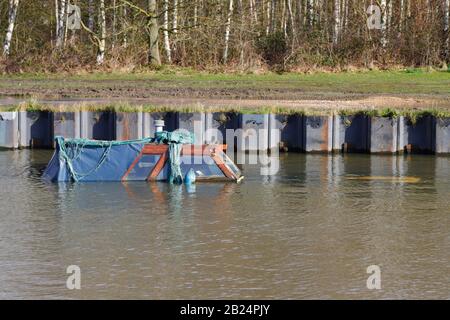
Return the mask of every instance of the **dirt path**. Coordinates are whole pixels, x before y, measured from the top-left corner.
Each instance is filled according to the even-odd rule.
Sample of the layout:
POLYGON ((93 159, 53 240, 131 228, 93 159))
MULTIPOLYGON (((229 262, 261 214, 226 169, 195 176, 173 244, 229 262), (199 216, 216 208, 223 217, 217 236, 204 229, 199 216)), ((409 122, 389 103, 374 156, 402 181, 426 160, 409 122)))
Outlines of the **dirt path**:
POLYGON ((43 103, 57 105, 78 103, 82 102, 102 104, 121 101, 136 104, 159 106, 184 107, 199 106, 217 108, 257 108, 268 107, 320 111, 327 110, 352 109, 392 108, 405 109, 422 109, 439 108, 445 110, 450 110, 450 96, 439 94, 380 94, 337 92, 332 88, 328 91, 302 89, 301 87, 293 88, 267 84, 263 88, 245 82, 242 88, 231 82, 224 82, 222 88, 220 83, 177 83, 161 81, 115 80, 92 81, 74 80, 52 80, 14 79, 8 80, 0 79, 0 105, 13 105, 32 97, 43 103))

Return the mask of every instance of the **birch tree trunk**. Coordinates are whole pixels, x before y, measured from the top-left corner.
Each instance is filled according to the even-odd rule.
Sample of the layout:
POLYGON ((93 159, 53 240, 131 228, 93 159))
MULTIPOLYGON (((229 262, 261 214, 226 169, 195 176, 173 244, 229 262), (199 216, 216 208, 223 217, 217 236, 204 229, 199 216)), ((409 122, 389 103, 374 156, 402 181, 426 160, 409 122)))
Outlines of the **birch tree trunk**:
POLYGON ((123 32, 122 45, 125 49, 128 45, 128 38, 126 28, 128 27, 127 20, 127 4, 125 3, 123 4, 122 5, 122 20, 121 25, 123 32))
POLYGON ((99 0, 99 18, 98 16, 99 22, 100 34, 99 39, 97 57, 97 64, 99 65, 103 64, 104 60, 105 53, 106 47, 106 22, 105 5, 105 1, 103 0, 99 0))
POLYGON ((56 25, 55 36, 56 34, 55 38, 57 38, 59 29, 59 0, 55 0, 55 15, 56 25))
POLYGON ((159 51, 159 29, 157 17, 156 6, 156 0, 148 0, 148 17, 147 26, 148 30, 147 30, 149 41, 149 45, 148 60, 149 64, 156 66, 161 66, 161 61, 159 51))
POLYGON ((257 16, 254 14, 256 13, 254 0, 249 0, 249 6, 250 18, 252 22, 257 22, 257 16))
POLYGON ((307 0, 308 12, 308 19, 307 19, 309 26, 313 26, 314 20, 314 0, 307 0))
POLYGON ((341 25, 341 21, 340 4, 341 6, 340 0, 334 0, 334 7, 333 14, 334 18, 333 33, 333 44, 336 45, 338 44, 339 40, 341 25))
POLYGON ((381 3, 382 17, 381 34, 382 32, 381 39, 381 43, 383 47, 386 47, 387 43, 387 16, 388 18, 387 10, 388 12, 387 4, 387 0, 381 0, 381 3))
POLYGON ((173 28, 173 32, 176 34, 178 31, 178 0, 174 0, 173 15, 173 20, 172 24, 173 28))
POLYGON ((163 18, 164 16, 163 24, 163 28, 164 28, 163 32, 164 36, 164 47, 166 55, 166 58, 169 64, 170 63, 172 62, 171 53, 170 41, 169 36, 169 0, 164 0, 164 13, 163 18))
POLYGON ((231 27, 231 23, 234 6, 233 8, 233 0, 229 0, 228 16, 227 19, 225 30, 225 46, 223 56, 223 63, 227 63, 229 47, 229 42, 231 27))
POLYGON ((194 9, 194 20, 193 18, 194 27, 197 27, 198 21, 198 0, 195 0, 194 9))
POLYGON ((8 20, 8 24, 6 32, 5 41, 4 39, 3 55, 7 57, 10 53, 10 51, 11 41, 15 25, 16 15, 17 17, 17 12, 19 4, 19 0, 9 0, 8 20))
POLYGON ((66 12, 67 10, 67 0, 60 0, 59 13, 59 20, 58 18, 59 24, 57 30, 57 37, 56 44, 57 48, 62 46, 64 42, 66 18, 67 18, 66 12))
POLYGON ((294 17, 292 4, 292 0, 287 0, 287 5, 289 16, 290 25, 293 37, 294 37, 296 32, 295 29, 295 21, 294 17))

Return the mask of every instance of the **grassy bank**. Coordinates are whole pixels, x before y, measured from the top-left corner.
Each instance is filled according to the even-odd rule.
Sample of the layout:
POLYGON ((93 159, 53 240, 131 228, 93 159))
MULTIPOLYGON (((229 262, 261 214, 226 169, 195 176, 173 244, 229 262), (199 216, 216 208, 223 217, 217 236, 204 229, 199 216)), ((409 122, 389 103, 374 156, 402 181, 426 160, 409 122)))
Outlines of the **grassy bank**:
POLYGON ((187 69, 169 69, 153 73, 99 73, 70 75, 64 74, 24 74, 0 76, 0 97, 16 97, 18 101, 4 102, 2 109, 98 110, 111 109, 126 112, 140 110, 152 112, 161 111, 229 111, 246 113, 325 114, 349 113, 388 114, 392 116, 404 114, 421 114, 425 113, 446 116, 450 113, 450 72, 442 71, 428 71, 424 69, 414 69, 390 71, 376 71, 302 74, 297 73, 235 74, 216 74, 195 72, 187 69))
POLYGON ((414 122, 421 117, 430 115, 439 118, 450 118, 450 109, 428 108, 419 109, 397 108, 381 108, 347 109, 343 108, 339 109, 288 108, 282 107, 273 107, 269 106, 248 108, 244 107, 228 106, 205 106, 197 105, 175 106, 149 105, 121 103, 89 104, 85 103, 68 105, 63 105, 41 104, 33 100, 27 102, 16 105, 4 106, 0 106, 0 111, 40 111, 63 112, 90 111, 98 111, 121 112, 125 113, 134 112, 183 112, 187 113, 200 112, 228 112, 246 114, 269 114, 292 115, 320 116, 325 115, 340 115, 345 116, 364 115, 374 117, 381 117, 396 118, 402 116, 409 118, 414 122))
MULTIPOLYGON (((0 90, 16 90, 22 92, 28 88, 32 93, 41 89, 43 94, 47 93, 45 89, 62 90, 70 90, 74 89, 83 90, 89 88, 96 89, 124 87, 138 89, 150 89, 154 88, 175 89, 187 88, 194 89, 224 89, 228 90, 243 89, 295 90, 305 94, 314 93, 325 96, 352 94, 386 94, 437 95, 450 96, 450 71, 427 71, 423 69, 411 69, 395 71, 377 71, 305 74, 291 73, 279 74, 273 73, 259 74, 220 74, 202 73, 182 69, 150 73, 97 73, 76 75, 32 74, 6 75, 0 76, 0 90)), ((247 92, 247 96, 252 96, 252 92, 247 92)))

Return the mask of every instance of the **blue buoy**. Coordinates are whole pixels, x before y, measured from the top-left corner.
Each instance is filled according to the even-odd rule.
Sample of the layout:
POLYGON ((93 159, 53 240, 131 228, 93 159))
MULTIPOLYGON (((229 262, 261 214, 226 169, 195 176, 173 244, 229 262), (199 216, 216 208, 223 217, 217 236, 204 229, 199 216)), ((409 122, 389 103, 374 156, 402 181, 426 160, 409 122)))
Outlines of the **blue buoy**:
POLYGON ((193 169, 191 168, 188 172, 185 177, 185 184, 188 185, 194 184, 196 180, 196 175, 193 169))

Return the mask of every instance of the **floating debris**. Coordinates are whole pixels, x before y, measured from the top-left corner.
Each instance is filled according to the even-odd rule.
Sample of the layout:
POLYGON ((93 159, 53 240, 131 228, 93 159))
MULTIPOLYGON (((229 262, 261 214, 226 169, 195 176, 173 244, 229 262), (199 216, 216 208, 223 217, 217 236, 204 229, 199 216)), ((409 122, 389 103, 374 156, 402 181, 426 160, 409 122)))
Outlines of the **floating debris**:
POLYGON ((373 181, 379 181, 397 183, 417 183, 421 181, 421 179, 417 177, 405 177, 385 176, 348 176, 346 177, 348 180, 352 180, 373 181))

